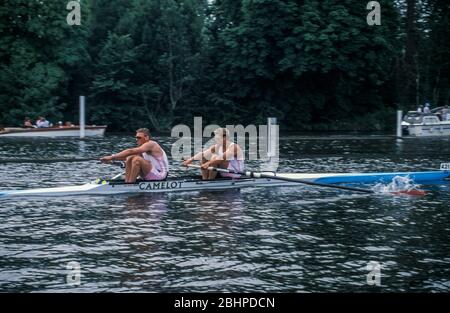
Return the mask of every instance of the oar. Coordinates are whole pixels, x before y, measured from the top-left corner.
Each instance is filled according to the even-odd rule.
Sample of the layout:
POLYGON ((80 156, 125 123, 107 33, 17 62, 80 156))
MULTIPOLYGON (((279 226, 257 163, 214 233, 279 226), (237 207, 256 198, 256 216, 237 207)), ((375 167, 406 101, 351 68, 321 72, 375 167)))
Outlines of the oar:
POLYGON ((106 163, 114 166, 116 166, 120 167, 124 169, 126 166, 125 167, 125 162, 121 161, 111 161, 110 163, 106 163))
POLYGON ((0 158, 0 163, 47 163, 68 162, 84 162, 89 161, 98 160, 98 158, 57 158, 37 159, 32 159, 6 158, 2 158, 1 160, 0 158))
MULTIPOLYGON (((109 163, 106 163, 114 166, 118 166, 122 168, 123 170, 125 167, 125 163, 121 161, 113 161, 109 163)), ((126 174, 126 172, 122 172, 112 177, 110 180, 116 180, 120 178, 124 175, 126 174)))
MULTIPOLYGON (((326 187, 359 192, 370 194, 375 194, 376 192, 370 189, 357 188, 353 187, 349 187, 332 184, 319 183, 305 180, 278 176, 274 175, 268 175, 263 173, 250 171, 242 172, 219 168, 212 167, 208 167, 208 170, 211 170, 219 172, 229 173, 243 175, 247 177, 261 178, 265 178, 298 183, 314 186, 326 187)), ((403 191, 392 192, 394 194, 405 194, 417 196, 421 196, 426 195, 425 191, 419 190, 407 190, 403 191)), ((189 164, 186 166, 194 168, 202 168, 198 165, 189 164)))

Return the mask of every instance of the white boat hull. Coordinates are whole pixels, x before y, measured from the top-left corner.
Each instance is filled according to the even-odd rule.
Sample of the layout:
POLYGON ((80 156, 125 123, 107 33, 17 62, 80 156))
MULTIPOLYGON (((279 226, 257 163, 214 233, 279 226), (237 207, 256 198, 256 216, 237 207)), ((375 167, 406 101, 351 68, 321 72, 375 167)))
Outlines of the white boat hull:
POLYGON ((0 192, 0 197, 25 196, 29 197, 38 196, 59 196, 82 195, 109 195, 133 193, 150 193, 173 192, 177 191, 180 192, 211 190, 236 189, 247 187, 275 186, 296 185, 296 183, 291 183, 282 181, 259 178, 254 179, 222 180, 211 181, 193 180, 177 180, 141 182, 134 184, 116 183, 112 182, 100 183, 89 183, 79 186, 74 186, 36 189, 0 192))
MULTIPOLYGON (((18 128, 5 128, 5 131, 0 132, 0 137, 45 137, 49 138, 60 137, 80 137, 80 127, 56 127, 54 128, 32 128, 28 129, 18 128)), ((106 126, 86 126, 85 131, 85 136, 90 137, 103 136, 106 130, 106 126)))
POLYGON ((416 125, 412 124, 407 127, 408 132, 410 136, 422 137, 445 136, 450 136, 450 122, 442 122, 444 123, 429 125, 416 125))

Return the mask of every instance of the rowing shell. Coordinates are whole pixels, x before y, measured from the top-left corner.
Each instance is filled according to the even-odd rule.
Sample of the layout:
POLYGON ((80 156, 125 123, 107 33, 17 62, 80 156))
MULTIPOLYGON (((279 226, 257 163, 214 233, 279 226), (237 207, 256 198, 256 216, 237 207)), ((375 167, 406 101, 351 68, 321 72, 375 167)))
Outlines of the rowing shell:
MULTIPOLYGON (((163 181, 143 181, 135 183, 125 183, 122 181, 107 181, 93 182, 77 186, 46 188, 22 190, 12 190, 0 191, 0 197, 47 196, 95 195, 107 195, 133 193, 152 193, 194 191, 211 190, 234 189, 250 187, 264 187, 293 186, 299 184, 294 182, 288 182, 275 179, 264 178, 219 179, 211 181, 203 181, 198 179, 188 178, 179 178, 177 179, 170 179, 163 181)), ((414 172, 382 173, 335 173, 297 174, 264 173, 264 174, 303 180, 319 183, 333 184, 348 183, 390 183, 394 177, 408 177, 416 183, 421 183, 435 181, 441 181, 450 178, 450 170, 442 170, 440 171, 414 172)))

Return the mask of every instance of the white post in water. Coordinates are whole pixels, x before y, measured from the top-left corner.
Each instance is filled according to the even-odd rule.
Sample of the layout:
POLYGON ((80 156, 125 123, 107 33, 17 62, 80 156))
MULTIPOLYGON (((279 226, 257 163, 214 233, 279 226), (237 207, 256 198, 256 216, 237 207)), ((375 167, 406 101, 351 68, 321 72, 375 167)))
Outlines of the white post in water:
POLYGON ((397 112, 397 127, 396 134, 397 138, 401 138, 402 136, 402 112, 403 111, 399 110, 397 112))
POLYGON ((276 172, 278 168, 279 162, 279 127, 277 124, 277 118, 268 118, 267 123, 267 143, 266 141, 267 147, 267 161, 260 163, 261 171, 271 171, 276 172))
POLYGON ((80 137, 81 139, 85 137, 85 96, 80 96, 80 104, 79 117, 80 123, 79 121, 80 133, 80 137))
POLYGON ((276 150, 275 152, 277 142, 276 141, 276 135, 275 131, 274 126, 277 125, 277 119, 274 117, 269 117, 267 121, 268 132, 267 137, 268 142, 267 143, 267 148, 268 156, 271 158, 275 156, 276 156, 276 150))

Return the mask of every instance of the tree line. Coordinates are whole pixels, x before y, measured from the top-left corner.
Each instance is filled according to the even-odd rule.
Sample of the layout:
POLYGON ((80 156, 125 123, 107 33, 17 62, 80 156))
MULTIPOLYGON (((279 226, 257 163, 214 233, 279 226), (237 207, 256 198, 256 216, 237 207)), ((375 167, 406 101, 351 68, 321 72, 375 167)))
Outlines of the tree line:
POLYGON ((370 11, 366 8, 368 1, 328 0, 80 0, 81 25, 68 25, 66 1, 18 0, 3 0, 0 6, 0 126, 20 125, 25 116, 45 115, 50 120, 76 120, 78 95, 86 95, 88 122, 107 125, 114 131, 128 131, 144 126, 156 131, 164 131, 179 123, 192 124, 194 116, 202 116, 205 122, 220 124, 263 124, 268 116, 277 117, 284 130, 379 130, 393 128, 396 109, 410 110, 427 101, 436 107, 448 104, 450 95, 449 20, 450 3, 446 0, 416 0, 378 1, 381 8, 381 25, 368 25, 366 18, 370 11))

